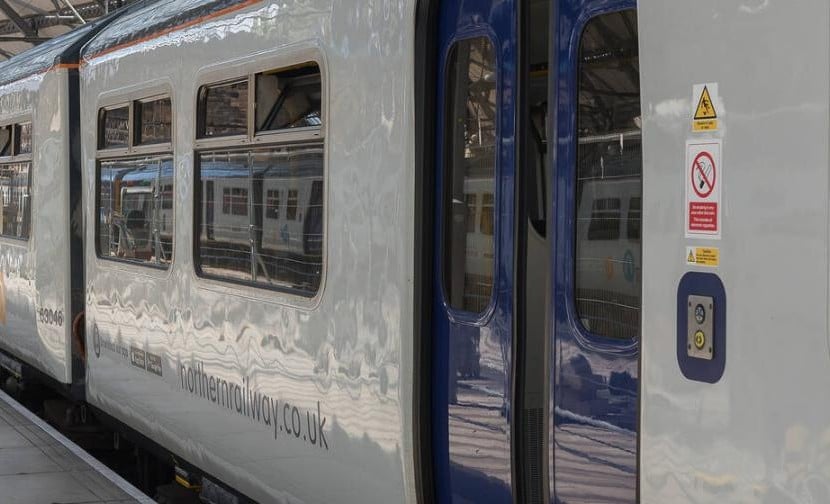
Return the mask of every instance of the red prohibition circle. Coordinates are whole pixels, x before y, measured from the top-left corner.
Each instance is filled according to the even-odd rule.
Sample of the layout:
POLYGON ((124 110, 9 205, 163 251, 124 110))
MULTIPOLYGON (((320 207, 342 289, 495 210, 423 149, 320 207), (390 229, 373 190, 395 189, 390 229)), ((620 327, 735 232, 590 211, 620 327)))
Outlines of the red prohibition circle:
POLYGON ((709 152, 703 151, 696 156, 693 162, 691 172, 691 181, 693 189, 696 195, 701 198, 707 198, 713 192, 716 181, 716 166, 713 158, 709 152), (712 168, 711 174, 707 175, 704 171, 700 163, 703 158, 707 158, 712 168), (699 172, 700 173, 702 186, 699 186, 695 178, 695 174, 699 172))

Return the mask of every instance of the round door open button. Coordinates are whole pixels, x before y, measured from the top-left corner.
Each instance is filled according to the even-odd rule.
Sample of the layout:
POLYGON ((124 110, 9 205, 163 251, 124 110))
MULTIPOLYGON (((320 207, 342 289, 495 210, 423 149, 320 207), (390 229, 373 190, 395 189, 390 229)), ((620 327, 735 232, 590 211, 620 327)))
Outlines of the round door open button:
POLYGON ((701 304, 697 304, 695 308, 694 313, 695 321, 699 324, 703 324, 706 319, 706 312, 704 306, 701 304))
POLYGON ((706 337, 704 331, 699 330, 694 333, 694 343, 697 349, 701 350, 705 347, 706 343, 706 337))

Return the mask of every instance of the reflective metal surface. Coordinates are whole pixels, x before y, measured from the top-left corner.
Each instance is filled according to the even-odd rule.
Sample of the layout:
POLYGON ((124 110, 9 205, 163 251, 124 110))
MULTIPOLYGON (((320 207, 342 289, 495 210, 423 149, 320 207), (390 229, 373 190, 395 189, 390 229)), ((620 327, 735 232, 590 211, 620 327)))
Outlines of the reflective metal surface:
MULTIPOLYGON (((0 87, 0 125, 16 122, 32 121, 31 191, 27 203, 31 209, 28 240, 0 236, 0 267, 2 282, 0 286, 0 347, 63 383, 69 383, 71 378, 71 333, 72 313, 70 304, 69 253, 70 218, 69 213, 69 162, 68 71, 62 69, 36 75, 0 87)), ((3 190, 3 213, 14 212, 9 199, 12 195, 8 187, 3 190)), ((4 234, 22 235, 9 227, 4 234)), ((39 56, 35 55, 32 65, 38 65, 39 56)))
POLYGON ((826 399, 830 378, 828 343, 828 143, 830 136, 830 5, 824 0, 789 2, 770 0, 639 1, 640 13, 644 141, 644 291, 640 480, 641 503, 690 503, 713 502, 780 504, 830 503, 830 404, 826 399), (715 384, 686 380, 678 364, 674 335, 677 315, 675 292, 686 271, 715 273, 722 279, 728 301, 725 373, 715 384), (684 163, 687 139, 722 139, 722 240, 684 240, 684 163), (718 132, 692 133, 692 119, 698 97, 691 96, 694 84, 718 82, 718 132), (690 245, 720 248, 720 267, 687 266, 684 257, 690 245))
MULTIPOLYGON (((82 107, 84 123, 94 122, 97 108, 139 96, 158 86, 172 89, 175 214, 174 259, 168 271, 97 259, 90 224, 86 230, 88 381, 89 401, 242 492, 262 502, 385 503, 413 501, 410 435, 411 348, 412 262, 412 101, 413 5, 409 2, 313 2, 263 2, 94 57, 110 40, 124 40, 118 26, 102 34, 101 45, 90 46, 82 73, 82 107), (325 166, 323 277, 319 293, 312 298, 197 276, 193 260, 194 174, 197 93, 200 86, 316 60, 322 71, 325 166)), ((83 132, 84 197, 94 202, 95 130, 83 132)), ((182 8, 182 2, 166 1, 135 15, 150 20, 163 13, 182 8)), ((93 205, 86 205, 87 224, 98 218, 93 205)))

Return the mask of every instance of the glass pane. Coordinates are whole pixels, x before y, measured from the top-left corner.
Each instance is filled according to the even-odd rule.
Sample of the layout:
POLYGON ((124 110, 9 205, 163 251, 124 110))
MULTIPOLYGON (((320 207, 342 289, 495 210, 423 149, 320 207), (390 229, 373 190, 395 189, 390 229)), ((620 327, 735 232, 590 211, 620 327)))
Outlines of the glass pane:
POLYGON ((641 237, 640 233, 642 176, 640 99, 636 11, 631 10, 598 16, 588 23, 581 42, 579 64, 577 173, 576 196, 576 303, 578 315, 585 328, 595 334, 616 338, 633 338, 639 336, 641 296, 641 237))
POLYGON ((314 144, 279 147, 253 152, 254 220, 256 267, 256 282, 260 284, 291 289, 307 296, 313 296, 319 288, 322 272, 323 232, 324 217, 323 198, 323 144, 314 144), (269 212, 268 193, 286 195, 284 212, 269 212), (265 206, 261 195, 265 195, 265 206))
POLYGON ((100 257, 120 259, 134 262, 168 266, 172 260, 175 221, 173 199, 174 171, 172 157, 149 157, 140 159, 106 161, 100 163, 98 185, 98 234, 97 251, 100 257))
POLYGON ((0 157, 12 156, 12 126, 6 126, 0 127, 0 157))
POLYGON ((316 63, 288 70, 261 73, 256 76, 256 117, 257 131, 269 131, 290 128, 318 126, 322 125, 321 104, 322 93, 320 72, 316 63))
POLYGON ((32 150, 32 123, 21 123, 16 126, 16 141, 17 145, 16 150, 16 154, 20 155, 27 154, 31 154, 32 150))
POLYGON ((447 69, 448 85, 447 89, 444 181, 445 187, 444 210, 444 284, 450 305, 455 308, 477 313, 481 312, 488 306, 493 288, 494 262, 494 226, 497 91, 494 50, 489 40, 483 37, 457 42, 453 49, 447 69), (479 220, 479 230, 473 224, 479 220))
POLYGON ((139 144, 154 144, 171 142, 172 128, 172 105, 170 97, 158 100, 142 102, 136 102, 135 111, 139 128, 137 142, 139 144))
POLYGON ((99 148, 103 149, 120 148, 126 148, 129 144, 129 107, 125 106, 116 109, 102 110, 100 117, 99 132, 99 148))
POLYGON ((239 82, 207 87, 203 90, 204 94, 202 105, 203 129, 199 137, 217 137, 247 134, 248 86, 248 80, 239 82))
POLYGON ((0 222, 2 222, 2 235, 4 236, 22 239, 29 239, 30 222, 31 162, 0 165, 0 213, 0 222))
POLYGON ((252 263, 250 221, 248 210, 248 195, 250 183, 249 156, 248 152, 212 152, 199 154, 198 183, 201 187, 201 201, 197 201, 199 226, 197 261, 203 274, 243 281, 252 281, 252 263))

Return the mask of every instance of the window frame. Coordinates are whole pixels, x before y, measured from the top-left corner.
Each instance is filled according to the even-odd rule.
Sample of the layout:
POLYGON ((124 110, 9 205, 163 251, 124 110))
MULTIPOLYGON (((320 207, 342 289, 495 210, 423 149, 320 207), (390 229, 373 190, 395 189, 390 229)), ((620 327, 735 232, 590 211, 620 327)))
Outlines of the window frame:
MULTIPOLYGON (((105 262, 137 267, 145 271, 155 270, 170 273, 173 268, 177 252, 177 242, 176 238, 179 207, 176 200, 177 179, 176 160, 173 140, 176 130, 176 119, 175 102, 172 92, 166 90, 162 92, 134 94, 110 101, 98 107, 96 118, 94 201, 94 251, 97 259, 105 262), (101 229, 100 213, 101 207, 101 171, 103 163, 115 161, 133 161, 149 157, 170 158, 173 170, 173 181, 172 188, 173 236, 170 259, 167 263, 144 261, 137 261, 124 258, 106 256, 101 253, 99 240, 101 229), (147 103, 163 99, 169 99, 171 103, 171 131, 170 140, 163 142, 142 144, 138 142, 139 135, 140 119, 136 114, 137 103, 147 103), (127 147, 101 148, 101 121, 105 111, 123 108, 128 106, 128 143, 127 147)), ((163 185, 158 189, 163 193, 163 185)), ((163 203, 159 202, 160 210, 163 203)))
POLYGON ((32 217, 34 207, 33 203, 34 175, 34 163, 35 141, 33 117, 29 116, 23 116, 1 124, 0 128, 9 128, 10 132, 10 155, 4 156, 0 156, 0 166, 28 163, 29 167, 27 181, 27 195, 29 207, 27 227, 28 227, 28 235, 24 237, 10 235, 2 233, 3 225, 2 221, 0 221, 0 239, 10 240, 21 243, 28 243, 33 235, 34 227, 34 220, 32 217), (30 152, 21 154, 19 152, 19 145, 18 132, 22 124, 28 124, 32 125, 32 130, 31 147, 30 152))
MULTIPOLYGON (((483 325, 495 312, 498 287, 500 281, 499 264, 501 253, 500 233, 501 225, 496 217, 502 204, 501 198, 502 148, 501 138, 502 126, 502 77, 501 56, 497 39, 493 33, 488 30, 472 30, 460 34, 451 41, 447 48, 441 73, 441 85, 442 101, 439 106, 441 121, 441 133, 438 154, 441 165, 440 179, 441 187, 439 244, 440 258, 440 290, 443 303, 451 319, 475 325, 483 325), (491 44, 493 54, 496 112, 494 134, 495 138, 493 158, 493 207, 494 217, 492 238, 493 246, 492 286, 488 302, 484 306, 481 311, 476 312, 453 306, 450 301, 451 298, 447 283, 447 250, 448 244, 446 227, 448 220, 448 212, 452 211, 447 205, 452 189, 448 184, 449 170, 453 153, 449 145, 452 141, 451 135, 447 130, 450 104, 449 99, 452 93, 450 75, 453 52, 457 50, 460 43, 473 41, 477 39, 485 39, 491 44)), ((477 205, 481 212, 476 218, 476 229, 480 228, 483 211, 482 200, 477 199, 477 205)))
MULTIPOLYGON (((248 66, 245 71, 230 76, 226 73, 213 79, 206 76, 198 80, 195 90, 195 111, 196 125, 194 129, 192 243, 191 259, 196 277, 223 288, 243 287, 252 289, 254 293, 273 292, 285 295, 304 304, 316 304, 324 292, 328 266, 328 144, 326 140, 328 125, 328 87, 326 67, 322 58, 317 51, 299 51, 297 56, 268 64, 258 63, 254 66, 248 66), (262 149, 320 144, 323 155, 322 167, 323 191, 322 199, 323 211, 323 238, 319 284, 315 292, 307 292, 300 289, 267 284, 256 280, 257 275, 252 271, 251 280, 234 278, 205 272, 201 260, 201 206, 203 205, 201 155, 212 152, 245 153, 252 155, 258 150, 262 149), (320 75, 321 98, 320 103, 321 125, 317 126, 264 131, 256 131, 256 115, 257 75, 266 72, 287 70, 304 65, 316 65, 320 75), (207 89, 244 81, 248 83, 246 134, 211 137, 204 136, 206 117, 204 106, 207 89)), ((249 172, 248 186, 249 202, 249 222, 254 218, 254 212, 250 211, 250 207, 253 203, 253 179, 249 172)), ((281 204, 287 205, 287 191, 285 191, 281 204)), ((266 205, 267 199, 264 194, 262 204, 266 205)))
MULTIPOLYGON (((642 334, 642 314, 643 286, 641 282, 639 293, 639 327, 636 335, 629 337, 618 337, 593 331, 584 325, 579 309, 579 302, 577 290, 577 272, 579 237, 577 220, 580 201, 577 198, 578 191, 580 139, 579 134, 579 95, 582 81, 581 62, 582 45, 586 33, 592 22, 605 16, 633 11, 639 16, 639 11, 634 6, 591 10, 582 17, 571 43, 571 59, 574 63, 572 82, 573 102, 572 114, 568 120, 573 136, 570 147, 572 151, 571 193, 568 197, 572 198, 569 211, 572 215, 568 239, 570 240, 570 278, 567 304, 570 317, 574 320, 575 331, 582 337, 607 343, 616 348, 636 349, 642 334)), ((620 240, 630 240, 628 234, 627 203, 624 196, 619 196, 620 201, 618 231, 620 240)), ((597 138, 604 136, 619 138, 622 134, 624 138, 634 137, 642 142, 642 128, 638 131, 625 131, 621 133, 605 133, 593 136, 597 138)), ((640 199, 641 203, 640 224, 640 266, 642 269, 642 215, 643 183, 643 165, 640 169, 640 199)), ((642 87, 640 86, 639 100, 642 118, 642 87)), ((638 62, 638 75, 641 81, 642 72, 638 62)), ((638 40, 641 33, 637 32, 638 40)))

